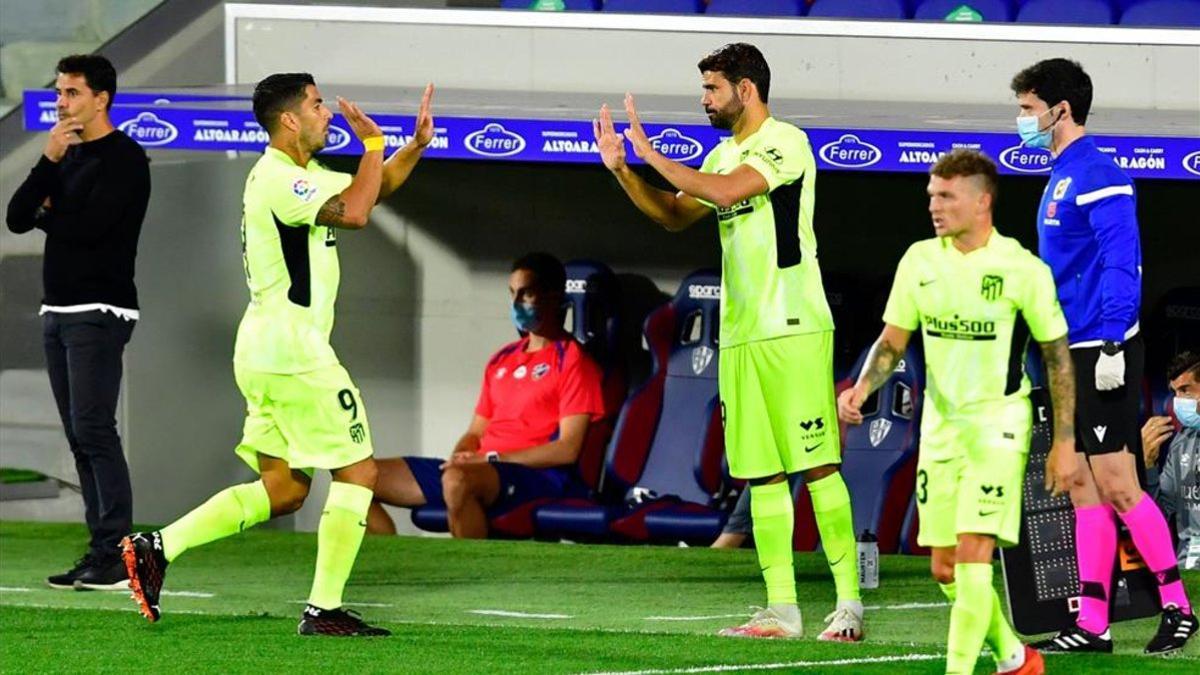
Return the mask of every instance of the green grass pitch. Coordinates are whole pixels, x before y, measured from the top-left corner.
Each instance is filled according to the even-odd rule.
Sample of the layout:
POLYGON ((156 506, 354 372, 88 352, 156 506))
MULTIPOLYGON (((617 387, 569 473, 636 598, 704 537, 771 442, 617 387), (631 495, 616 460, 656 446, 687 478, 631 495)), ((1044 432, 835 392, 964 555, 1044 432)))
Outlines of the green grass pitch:
MULTIPOLYGON (((926 558, 884 556, 880 589, 865 592, 867 641, 852 646, 815 641, 835 598, 823 558, 817 554, 797 555, 797 582, 807 637, 796 641, 750 641, 714 637, 716 629, 735 623, 764 598, 754 552, 662 547, 602 546, 406 537, 367 538, 346 592, 347 604, 396 633, 389 639, 300 638, 294 631, 308 588, 315 555, 315 535, 256 530, 186 553, 169 570, 162 605, 164 619, 152 626, 137 615, 127 593, 55 591, 43 585, 46 575, 62 571, 80 552, 86 535, 83 526, 1 522, 0 527, 0 672, 243 672, 470 673, 725 672, 940 673, 949 608, 928 575, 926 558)), ((1154 619, 1115 624, 1116 656, 1048 656, 1048 673, 1119 673, 1200 672, 1200 649, 1194 641, 1182 655, 1167 659, 1139 654, 1158 624, 1154 619)), ((1184 573, 1193 598, 1200 587, 1200 573, 1184 573)), ((983 656, 976 672, 991 673, 991 658, 983 656)))

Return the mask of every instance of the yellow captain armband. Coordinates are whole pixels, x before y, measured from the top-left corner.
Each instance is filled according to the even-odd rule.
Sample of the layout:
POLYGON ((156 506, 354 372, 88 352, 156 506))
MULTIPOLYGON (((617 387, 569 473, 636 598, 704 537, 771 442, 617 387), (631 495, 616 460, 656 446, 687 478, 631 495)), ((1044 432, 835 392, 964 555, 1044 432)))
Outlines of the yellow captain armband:
POLYGON ((372 152, 383 151, 385 144, 385 140, 383 136, 375 136, 362 139, 362 143, 366 152, 372 152))

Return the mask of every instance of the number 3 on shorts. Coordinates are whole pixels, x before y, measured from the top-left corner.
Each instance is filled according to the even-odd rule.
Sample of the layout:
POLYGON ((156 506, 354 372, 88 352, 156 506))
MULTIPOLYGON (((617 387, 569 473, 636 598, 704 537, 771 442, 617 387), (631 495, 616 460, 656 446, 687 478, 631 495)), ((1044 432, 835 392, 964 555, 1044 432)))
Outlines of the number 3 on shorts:
POLYGON ((925 505, 927 497, 927 485, 928 477, 926 471, 923 469, 918 471, 917 478, 917 502, 925 505))
POLYGON ((350 411, 352 415, 352 421, 357 419, 358 406, 353 393, 350 389, 343 389, 338 392, 338 399, 342 409, 350 411))

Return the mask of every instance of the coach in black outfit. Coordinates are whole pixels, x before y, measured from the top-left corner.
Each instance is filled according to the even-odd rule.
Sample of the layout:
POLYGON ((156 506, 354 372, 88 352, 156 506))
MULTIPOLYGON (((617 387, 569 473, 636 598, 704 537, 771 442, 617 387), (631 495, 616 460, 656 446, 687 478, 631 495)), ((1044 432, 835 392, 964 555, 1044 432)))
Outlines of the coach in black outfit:
POLYGON ((46 233, 43 267, 44 300, 41 309, 48 374, 66 436, 75 459, 91 537, 89 550, 70 571, 47 578, 55 588, 118 588, 127 584, 127 576, 117 548, 121 537, 132 529, 132 497, 129 474, 115 420, 122 369, 122 355, 139 315, 134 270, 137 243, 150 192, 149 161, 141 147, 113 125, 108 114, 116 88, 116 73, 110 61, 96 54, 64 57, 57 65, 56 103, 59 120, 50 132, 42 157, 10 200, 7 213, 8 229, 19 234, 38 228, 46 233))

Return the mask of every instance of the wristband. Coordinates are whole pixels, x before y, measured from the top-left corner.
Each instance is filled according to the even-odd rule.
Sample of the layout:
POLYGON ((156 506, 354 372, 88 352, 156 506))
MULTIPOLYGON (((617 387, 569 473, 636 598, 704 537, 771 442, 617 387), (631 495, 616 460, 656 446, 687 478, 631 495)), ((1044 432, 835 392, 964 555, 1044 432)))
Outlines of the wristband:
POLYGON ((365 152, 371 152, 382 151, 385 146, 385 140, 383 136, 374 136, 362 139, 362 143, 364 147, 365 152))

